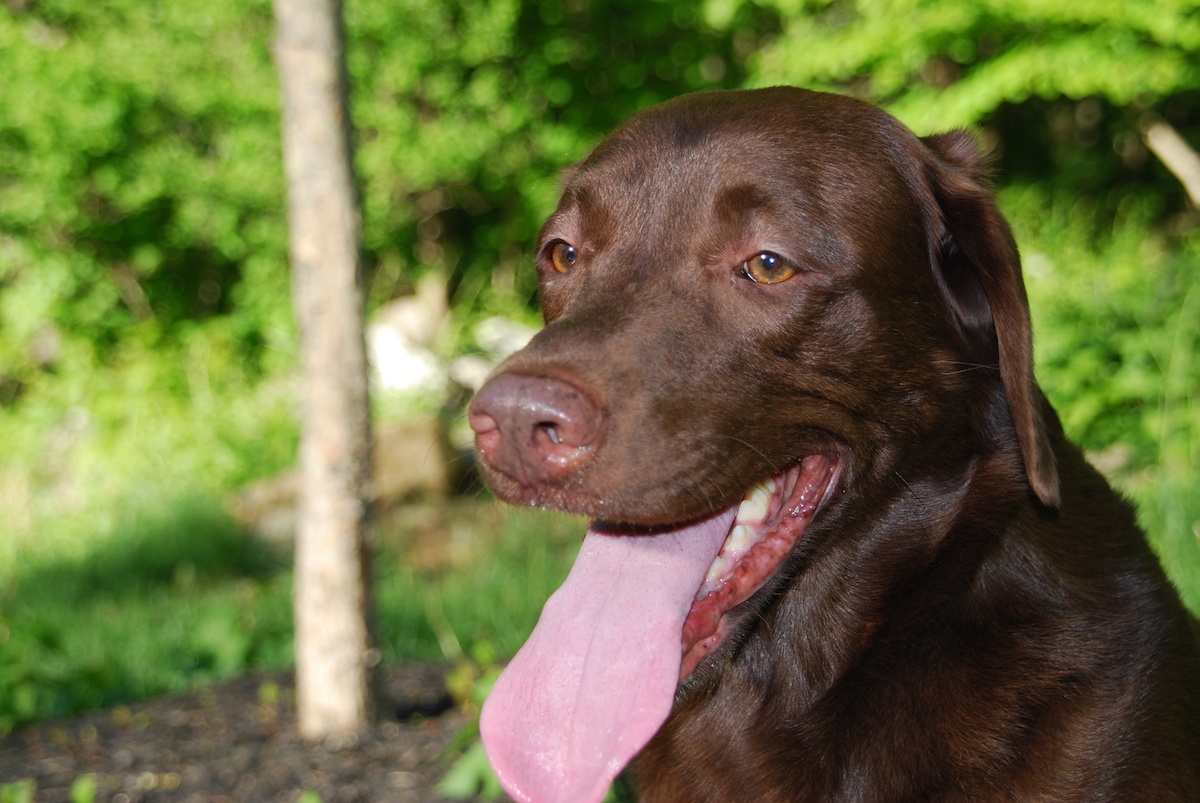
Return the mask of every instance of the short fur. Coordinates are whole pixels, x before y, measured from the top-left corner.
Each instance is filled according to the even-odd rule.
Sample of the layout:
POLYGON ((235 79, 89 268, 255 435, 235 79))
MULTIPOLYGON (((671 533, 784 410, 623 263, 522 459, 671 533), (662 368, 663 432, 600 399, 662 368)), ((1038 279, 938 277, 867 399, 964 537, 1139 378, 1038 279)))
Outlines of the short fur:
POLYGON ((735 503, 746 487, 816 451, 839 456, 844 469, 840 481, 777 576, 731 614, 730 636, 680 687, 673 715, 632 766, 638 793, 644 801, 1200 801, 1200 661, 1188 618, 1135 523, 1133 511, 1064 437, 1058 419, 1033 378, 1029 313, 1015 243, 992 197, 973 138, 961 132, 920 139, 879 109, 841 96, 780 88, 686 96, 633 116, 567 176, 561 203, 544 228, 537 251, 546 328, 500 371, 513 395, 542 382, 565 407, 586 407, 587 431, 568 443, 528 441, 545 467, 515 479, 495 453, 480 450, 485 476, 501 497, 633 524, 667 526, 735 503), (754 284, 736 267, 763 250, 794 260, 800 273, 780 284, 754 284), (561 241, 577 247, 577 263, 564 273, 554 269, 552 248, 561 241))

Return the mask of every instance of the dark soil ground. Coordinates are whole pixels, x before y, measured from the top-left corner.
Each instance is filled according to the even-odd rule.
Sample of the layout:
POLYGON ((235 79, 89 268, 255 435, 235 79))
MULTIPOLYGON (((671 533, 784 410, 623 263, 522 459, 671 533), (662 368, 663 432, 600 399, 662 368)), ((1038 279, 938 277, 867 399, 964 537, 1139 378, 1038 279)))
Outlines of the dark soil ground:
POLYGON ((79 776, 93 776, 96 786, 94 800, 127 803, 162 801, 254 803, 261 801, 298 801, 305 792, 315 792, 324 803, 430 803, 443 800, 434 787, 450 763, 444 752, 466 722, 463 714, 453 707, 445 688, 446 667, 416 664, 389 669, 383 687, 384 715, 370 731, 347 743, 307 744, 296 736, 294 687, 290 674, 251 676, 189 693, 91 713, 69 721, 32 726, 0 739, 0 785, 26 779, 36 783, 35 801, 48 803, 71 802, 70 786, 79 776))

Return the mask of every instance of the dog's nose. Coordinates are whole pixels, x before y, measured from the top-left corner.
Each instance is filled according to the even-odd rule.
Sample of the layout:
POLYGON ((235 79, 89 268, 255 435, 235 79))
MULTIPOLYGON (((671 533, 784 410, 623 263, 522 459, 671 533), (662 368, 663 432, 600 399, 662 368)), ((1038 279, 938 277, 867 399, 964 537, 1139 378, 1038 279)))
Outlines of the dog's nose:
POLYGON ((526 486, 563 480, 591 457, 602 425, 603 414, 581 390, 568 382, 548 377, 534 377, 503 373, 490 379, 472 401, 468 409, 469 422, 476 435, 476 445, 483 460, 490 466, 526 486))

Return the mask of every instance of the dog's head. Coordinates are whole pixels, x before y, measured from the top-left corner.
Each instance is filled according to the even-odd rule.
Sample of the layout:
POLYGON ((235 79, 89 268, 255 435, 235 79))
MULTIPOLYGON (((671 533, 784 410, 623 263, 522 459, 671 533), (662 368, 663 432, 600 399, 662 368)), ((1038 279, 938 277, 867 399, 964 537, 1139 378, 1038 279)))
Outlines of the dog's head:
POLYGON ((1028 314, 1015 246, 985 184, 972 138, 963 132, 920 140, 883 111, 852 99, 791 89, 689 95, 636 114, 567 174, 560 205, 542 229, 536 251, 546 328, 497 375, 557 378, 577 389, 598 414, 582 450, 560 458, 570 469, 540 477, 545 456, 528 450, 508 460, 481 439, 481 464, 490 485, 510 501, 544 505, 630 523, 670 525, 732 502, 731 495, 814 451, 838 454, 854 476, 889 476, 899 465, 888 443, 934 440, 964 414, 960 397, 985 374, 1002 383, 1030 485, 1043 503, 1056 504, 1057 483, 1031 367, 1028 314))
MULTIPOLYGON (((838 538, 838 523, 869 522, 873 506, 918 483, 955 487, 961 500, 973 473, 983 471, 1050 508, 1058 503, 1058 481, 1046 423, 1050 413, 1033 379, 1029 319, 1016 247, 985 183, 974 141, 962 132, 920 140, 889 115, 867 104, 833 95, 780 88, 686 96, 636 114, 567 174, 559 206, 542 229, 536 252, 545 329, 500 368, 471 405, 480 463, 488 484, 506 501, 559 508, 597 518, 583 551, 596 567, 635 565, 626 547, 644 551, 670 541, 671 569, 656 556, 632 586, 662 586, 669 571, 682 590, 667 632, 682 632, 682 644, 655 644, 652 658, 682 651, 682 665, 658 669, 665 691, 636 695, 632 705, 654 711, 608 727, 616 735, 583 772, 576 745, 492 747, 501 775, 592 775, 606 782, 666 717, 674 685, 713 653, 733 645, 753 625, 745 611, 760 611, 804 569, 804 554, 838 538)), ((538 683, 575 685, 561 715, 579 711, 579 700, 633 679, 579 668, 586 655, 651 638, 617 627, 632 614, 616 607, 539 627, 526 650, 540 656, 498 693, 505 711, 484 719, 485 737, 498 746, 518 726, 545 742, 574 740, 554 723, 511 725, 512 708, 528 707, 538 683), (590 639, 554 670, 551 640, 590 639)), ((603 570, 582 568, 582 557, 556 605, 594 606, 606 590, 603 570)), ((931 510, 909 493, 914 531, 955 510, 931 510)))

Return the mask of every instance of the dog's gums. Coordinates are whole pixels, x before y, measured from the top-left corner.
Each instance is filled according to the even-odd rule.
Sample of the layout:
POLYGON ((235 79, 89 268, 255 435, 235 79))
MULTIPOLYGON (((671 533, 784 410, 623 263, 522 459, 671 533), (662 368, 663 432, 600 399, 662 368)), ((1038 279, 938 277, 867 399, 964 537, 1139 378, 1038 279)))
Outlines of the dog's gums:
POLYGON ((748 599, 775 575, 798 542, 836 480, 840 463, 830 456, 814 454, 784 473, 767 479, 747 491, 736 512, 733 526, 708 570, 685 623, 682 638, 683 659, 680 674, 681 681, 690 675, 704 658, 721 645, 726 633, 725 616, 733 608, 748 599))

